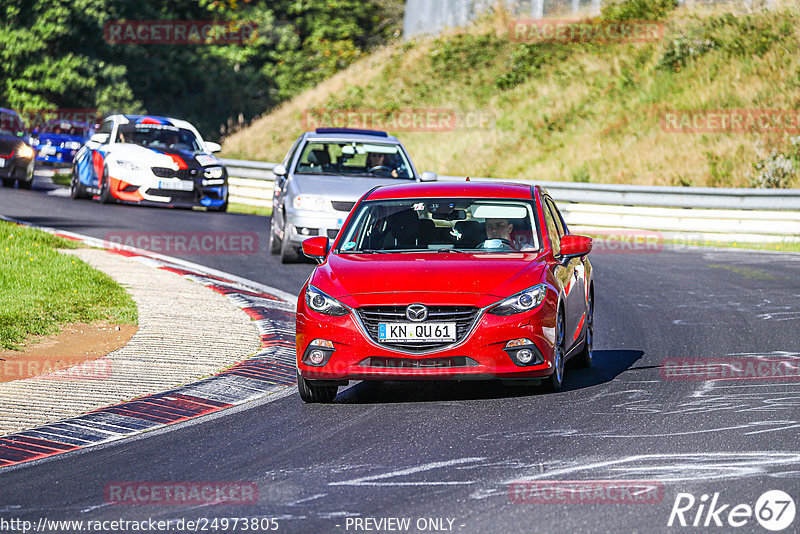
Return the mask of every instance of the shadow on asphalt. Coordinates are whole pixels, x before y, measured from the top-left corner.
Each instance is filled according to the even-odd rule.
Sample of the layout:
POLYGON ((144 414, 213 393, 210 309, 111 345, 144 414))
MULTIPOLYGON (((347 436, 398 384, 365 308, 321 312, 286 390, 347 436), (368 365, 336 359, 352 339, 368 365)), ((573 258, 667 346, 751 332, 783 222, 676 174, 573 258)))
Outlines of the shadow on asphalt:
MULTIPOLYGON (((406 381, 364 382, 340 392, 335 402, 346 404, 371 404, 455 401, 470 400, 483 400, 541 395, 548 395, 540 385, 507 385, 497 381, 453 381, 406 381)), ((645 354, 642 350, 595 350, 593 367, 586 369, 567 368, 562 389, 554 395, 564 392, 587 388, 608 382, 627 370, 645 354)))

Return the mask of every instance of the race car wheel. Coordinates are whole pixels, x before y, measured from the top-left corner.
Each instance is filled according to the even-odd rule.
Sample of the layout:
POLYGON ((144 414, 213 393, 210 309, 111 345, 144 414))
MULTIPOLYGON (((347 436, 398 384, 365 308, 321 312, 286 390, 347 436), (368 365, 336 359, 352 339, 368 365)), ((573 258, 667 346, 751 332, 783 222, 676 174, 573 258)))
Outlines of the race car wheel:
POLYGON ((228 208, 228 202, 226 201, 221 205, 216 207, 212 207, 208 208, 208 211, 217 212, 226 212, 228 208))
POLYGON ((314 385, 313 382, 308 381, 301 376, 298 370, 297 375, 298 390, 301 398, 305 403, 329 403, 333 401, 338 391, 338 386, 318 385, 314 385))
POLYGON ((19 189, 24 190, 28 190, 32 189, 33 179, 27 180, 18 179, 17 181, 18 187, 19 189))
POLYGON ((34 176, 34 165, 32 161, 22 173, 22 177, 17 179, 18 189, 28 190, 32 189, 33 180, 34 176))
POLYGON ((275 226, 274 219, 275 215, 273 215, 271 224, 270 225, 270 234, 269 249, 271 254, 276 255, 281 252, 281 239, 277 235, 275 231, 275 226))
POLYGON ((585 323, 586 331, 586 337, 584 347, 577 355, 570 359, 570 362, 575 362, 575 366, 583 368, 591 367, 593 355, 593 311, 594 307, 593 300, 593 291, 591 291, 588 298, 585 323))
POLYGON ((7 188, 13 187, 15 181, 12 177, 12 179, 7 178, 3 178, 2 181, 2 186, 5 187, 9 187, 7 188))
POLYGON ((114 200, 110 192, 110 185, 109 181, 108 172, 106 168, 104 170, 102 181, 100 186, 100 190, 99 199, 100 203, 105 204, 113 202, 114 200))
POLYGON ((554 347, 554 371, 548 378, 543 381, 544 390, 551 392, 559 390, 562 386, 564 370, 564 353, 565 337, 564 333, 565 329, 563 314, 559 311, 557 316, 556 335, 556 343, 554 347))
POLYGON ((77 173, 77 169, 73 167, 71 176, 70 185, 70 195, 72 199, 82 199, 89 198, 85 191, 82 184, 81 184, 77 173))

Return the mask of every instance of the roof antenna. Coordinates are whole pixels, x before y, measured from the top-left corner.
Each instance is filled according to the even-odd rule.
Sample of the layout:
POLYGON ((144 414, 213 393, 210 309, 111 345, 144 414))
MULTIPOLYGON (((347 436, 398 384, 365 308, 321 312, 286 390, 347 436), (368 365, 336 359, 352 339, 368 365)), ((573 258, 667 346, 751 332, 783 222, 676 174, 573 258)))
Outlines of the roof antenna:
POLYGON ((470 177, 468 176, 465 181, 468 182, 470 181, 470 177))

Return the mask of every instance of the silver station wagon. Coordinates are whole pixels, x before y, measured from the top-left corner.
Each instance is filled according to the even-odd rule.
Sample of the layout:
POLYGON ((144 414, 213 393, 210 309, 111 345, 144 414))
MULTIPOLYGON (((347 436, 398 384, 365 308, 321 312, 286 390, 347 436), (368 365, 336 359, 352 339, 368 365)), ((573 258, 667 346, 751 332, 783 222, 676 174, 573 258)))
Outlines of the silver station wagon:
POLYGON ((436 181, 437 175, 431 172, 418 173, 405 149, 398 139, 384 132, 338 128, 321 128, 303 134, 295 141, 282 163, 274 167, 275 180, 270 235, 270 253, 281 255, 282 263, 296 262, 301 258, 301 244, 304 239, 314 236, 336 237, 350 210, 362 196, 376 186, 403 183, 436 181))

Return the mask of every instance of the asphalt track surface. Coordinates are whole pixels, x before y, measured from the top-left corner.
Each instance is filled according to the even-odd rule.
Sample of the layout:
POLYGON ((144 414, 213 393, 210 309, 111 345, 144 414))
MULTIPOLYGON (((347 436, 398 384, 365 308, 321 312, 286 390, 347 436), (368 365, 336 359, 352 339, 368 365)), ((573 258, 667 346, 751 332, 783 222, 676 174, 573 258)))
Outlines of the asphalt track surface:
MULTIPOLYGON (((410 518, 411 531, 437 531, 419 520, 442 518, 452 532, 665 532, 673 531, 766 532, 753 517, 740 529, 726 523, 730 509, 739 503, 752 506, 766 490, 783 490, 800 503, 800 380, 779 379, 726 381, 678 381, 665 376, 664 363, 671 358, 800 357, 800 256, 729 250, 665 250, 637 254, 593 253, 596 286, 595 365, 589 370, 568 369, 563 390, 555 394, 481 382, 361 383, 342 390, 332 405, 304 405, 296 395, 232 410, 134 438, 0 471, 0 518, 98 520, 127 519, 276 518, 282 532, 357 532, 355 518, 410 518), (249 482, 259 486, 258 505, 124 506, 104 503, 104 486, 119 481, 199 482, 249 482), (654 503, 521 503, 508 492, 510 481, 620 480, 661 481, 662 499, 654 503), (691 493, 699 502, 684 514, 691 526, 703 494, 718 497, 723 527, 666 527, 678 493, 691 493)), ((258 232, 262 248, 258 254, 177 256, 295 293, 313 268, 312 264, 283 266, 266 250, 268 218, 141 207, 110 206, 47 195, 36 185, 34 191, 0 190, 0 214, 98 237, 114 231, 183 231, 258 232)), ((799 516, 784 532, 799 532, 799 516)))

